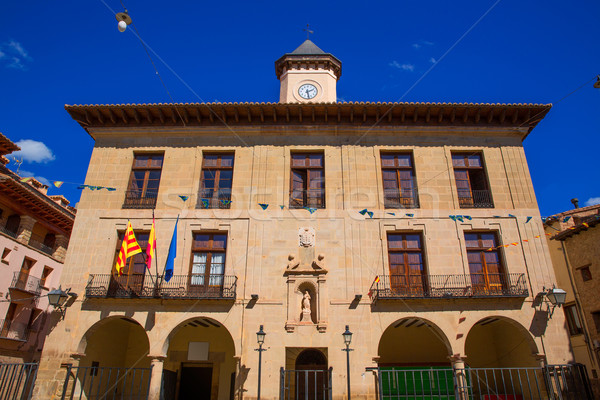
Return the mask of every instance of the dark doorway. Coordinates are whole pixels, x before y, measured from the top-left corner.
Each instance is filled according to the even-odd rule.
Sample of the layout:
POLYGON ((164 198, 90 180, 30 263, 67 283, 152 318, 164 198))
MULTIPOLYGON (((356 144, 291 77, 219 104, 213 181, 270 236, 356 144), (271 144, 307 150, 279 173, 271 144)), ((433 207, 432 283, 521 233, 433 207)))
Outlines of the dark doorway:
POLYGON ((295 366, 296 372, 297 399, 324 400, 328 398, 327 360, 325 356, 321 351, 314 349, 306 349, 298 355, 295 366))
POLYGON ((212 375, 212 367, 193 367, 183 367, 182 369, 179 390, 179 395, 178 397, 180 400, 196 398, 211 399, 212 375))

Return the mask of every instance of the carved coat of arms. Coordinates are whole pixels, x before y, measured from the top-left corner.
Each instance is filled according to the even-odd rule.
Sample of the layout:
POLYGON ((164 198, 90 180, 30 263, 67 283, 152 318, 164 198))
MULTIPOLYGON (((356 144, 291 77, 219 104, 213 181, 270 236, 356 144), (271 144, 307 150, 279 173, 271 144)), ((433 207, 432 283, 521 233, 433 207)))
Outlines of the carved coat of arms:
POLYGON ((311 227, 306 227, 304 228, 300 228, 299 231, 299 246, 302 247, 313 247, 315 244, 315 229, 311 227))

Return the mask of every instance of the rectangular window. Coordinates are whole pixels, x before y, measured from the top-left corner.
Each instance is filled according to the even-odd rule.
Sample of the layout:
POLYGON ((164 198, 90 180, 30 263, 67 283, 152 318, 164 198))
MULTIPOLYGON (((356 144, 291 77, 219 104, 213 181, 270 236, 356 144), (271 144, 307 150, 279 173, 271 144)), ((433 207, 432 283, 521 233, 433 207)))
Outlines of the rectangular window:
POLYGON ((459 204, 461 208, 492 208, 494 207, 486 173, 481 154, 453 153, 452 160, 455 176, 459 204))
POLYGON ((290 194, 290 208, 301 208, 305 207, 318 208, 325 208, 325 182, 324 155, 321 153, 293 153, 291 156, 291 171, 290 194))
POLYGON ((581 267, 580 270, 582 278, 583 282, 587 281, 592 280, 592 276, 590 268, 590 265, 586 265, 588 266, 581 267))
POLYGON ((412 296, 423 296, 425 293, 426 275, 423 259, 423 254, 422 237, 420 233, 388 233, 388 247, 390 282, 390 286, 392 291, 401 295, 412 296))
POLYGON ((582 325, 579 317, 577 309, 575 304, 570 305, 564 305, 564 311, 567 322, 569 332, 571 336, 581 334, 583 333, 582 325))
POLYGON ((596 311, 591 313, 596 328, 596 332, 599 333, 600 333, 600 311, 596 311))
POLYGON ((40 284, 42 287, 46 287, 46 281, 50 274, 53 270, 51 267, 45 266, 44 267, 40 281, 40 284))
POLYGON ((381 153, 381 164, 383 181, 384 199, 384 204, 385 208, 419 208, 417 189, 414 173, 412 154, 408 153, 381 153))
POLYGON ((128 188, 126 192, 125 200, 123 208, 154 208, 156 204, 160 181, 163 162, 163 154, 135 154, 128 188))
POLYGON ((506 286, 506 279, 499 249, 495 248, 498 242, 495 232, 473 232, 469 233, 465 233, 465 238, 472 288, 474 294, 484 295, 489 294, 502 294, 506 286))
POLYGON ((144 287, 144 279, 147 268, 145 260, 145 254, 149 237, 149 232, 135 232, 136 239, 142 250, 143 251, 127 259, 121 275, 119 275, 115 267, 118 255, 121 248, 125 232, 121 230, 118 235, 117 245, 111 271, 111 278, 108 291, 108 297, 114 297, 116 293, 125 290, 131 290, 139 293, 144 287))
POLYGON ((205 154, 203 158, 201 177, 200 192, 198 198, 197 208, 217 208, 230 209, 231 195, 232 181, 234 162, 234 153, 228 153, 226 154, 205 154))
POLYGON ((201 232, 193 234, 192 252, 192 256, 189 280, 190 291, 204 293, 213 292, 217 293, 221 291, 224 281, 225 260, 227 243, 227 234, 222 232, 210 233, 201 232))

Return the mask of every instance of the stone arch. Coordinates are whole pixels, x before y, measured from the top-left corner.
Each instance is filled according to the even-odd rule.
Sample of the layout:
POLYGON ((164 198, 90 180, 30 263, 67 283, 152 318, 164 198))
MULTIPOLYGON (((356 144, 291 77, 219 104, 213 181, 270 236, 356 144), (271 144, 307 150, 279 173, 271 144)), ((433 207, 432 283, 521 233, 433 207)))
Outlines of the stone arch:
POLYGON ((146 332, 139 322, 131 318, 123 316, 110 316, 95 323, 84 333, 78 345, 77 352, 82 355, 79 366, 91 366, 93 361, 103 367, 135 367, 146 368, 150 366, 150 362, 147 356, 149 352, 150 343, 146 332))
POLYGON ((445 365, 450 366, 449 356, 453 355, 452 347, 446 335, 437 325, 430 321, 419 317, 407 317, 396 321, 388 326, 381 336, 378 347, 378 364, 386 366, 396 365, 400 366, 419 365, 445 365))
POLYGON ((539 350, 531 333, 520 323, 510 318, 502 316, 488 316, 477 321, 470 329, 466 337, 464 353, 466 357, 466 364, 474 368, 516 367, 534 367, 539 366, 536 356, 539 350))
POLYGON ((239 392, 243 382, 238 382, 235 378, 237 363, 235 342, 228 328, 220 322, 210 317, 196 316, 179 323, 173 328, 163 343, 161 351, 165 357, 163 368, 165 398, 187 398, 191 398, 196 393, 203 393, 204 398, 213 400, 230 398, 231 384, 235 381, 233 389, 234 393, 239 392))

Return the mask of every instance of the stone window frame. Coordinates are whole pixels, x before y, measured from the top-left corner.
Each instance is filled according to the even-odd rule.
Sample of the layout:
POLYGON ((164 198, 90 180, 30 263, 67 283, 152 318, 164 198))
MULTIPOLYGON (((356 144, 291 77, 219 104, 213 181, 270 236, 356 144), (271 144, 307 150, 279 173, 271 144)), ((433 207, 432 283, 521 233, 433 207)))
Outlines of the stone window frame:
POLYGON ((233 187, 233 179, 235 164, 235 150, 230 151, 224 150, 225 151, 203 152, 202 156, 198 195, 196 208, 209 209, 215 208, 226 209, 230 209, 231 194, 233 187), (222 197, 219 191, 220 172, 224 170, 231 170, 231 185, 228 189, 229 193, 222 197), (212 170, 216 171, 216 175, 213 177, 215 182, 214 186, 211 188, 204 188, 204 172, 207 170, 212 170), (217 156, 217 165, 213 166, 206 165, 206 156, 217 156), (232 156, 231 166, 223 166, 221 156, 232 156), (206 189, 212 189, 213 192, 210 199, 203 197, 202 192, 206 189), (204 201, 203 200, 208 200, 208 207, 204 201), (226 200, 225 204, 220 200, 226 200), (217 195, 215 198, 215 191, 217 195))
POLYGON ((583 282, 586 282, 592 280, 593 278, 590 268, 591 266, 591 264, 586 264, 586 265, 576 268, 580 271, 583 282))
POLYGON ((289 208, 293 209, 298 208, 311 207, 319 209, 326 209, 326 158, 324 150, 312 150, 294 149, 290 151, 290 161, 289 196, 289 208), (321 177, 322 181, 320 189, 321 193, 320 200, 322 204, 313 204, 309 201, 308 194, 311 179, 310 174, 310 170, 322 170, 322 175, 321 177), (306 171, 305 179, 303 187, 303 194, 302 201, 297 204, 294 204, 293 194, 294 192, 294 170, 302 170, 306 171), (321 166, 310 166, 310 155, 317 155, 321 156, 321 166), (294 165, 294 156, 298 156, 303 154, 307 163, 302 166, 294 165))
POLYGON ((450 150, 450 156, 449 161, 453 172, 454 184, 456 190, 458 205, 460 209, 485 208, 495 208, 494 204, 489 176, 487 169, 483 150, 450 150), (471 203, 463 201, 462 203, 459 189, 457 172, 463 172, 467 172, 469 187, 470 197, 461 197, 464 199, 470 199, 471 203), (483 178, 479 180, 484 183, 485 189, 472 189, 472 175, 476 173, 481 174, 483 178), (488 192, 489 198, 487 202, 484 200, 476 200, 472 190, 484 191, 488 192), (470 165, 469 157, 479 156, 479 165, 470 165), (465 166, 455 165, 455 157, 460 157, 463 156, 465 166))
POLYGON ((389 209, 409 209, 420 208, 420 204, 418 194, 417 174, 414 155, 413 151, 409 149, 395 150, 386 149, 379 152, 379 163, 383 194, 383 200, 384 208, 389 209), (384 172, 387 171, 394 170, 396 173, 396 188, 399 192, 399 196, 398 205, 392 204, 386 195, 385 180, 384 172), (410 171, 412 183, 410 188, 403 188, 400 173, 402 171, 410 171), (394 166, 389 166, 383 164, 383 156, 394 156, 394 166), (400 165, 397 157, 408 155, 410 164, 409 166, 400 165), (406 190, 411 190, 411 197, 405 197, 401 194, 406 190), (403 199, 410 199, 404 205, 399 203, 404 203, 403 199))
POLYGON ((563 308, 564 313, 567 324, 568 331, 570 336, 574 336, 579 335, 584 333, 583 327, 582 320, 579 314, 579 310, 577 308, 576 303, 572 302, 574 303, 565 304, 563 308), (570 311, 573 310, 574 312, 570 311))

